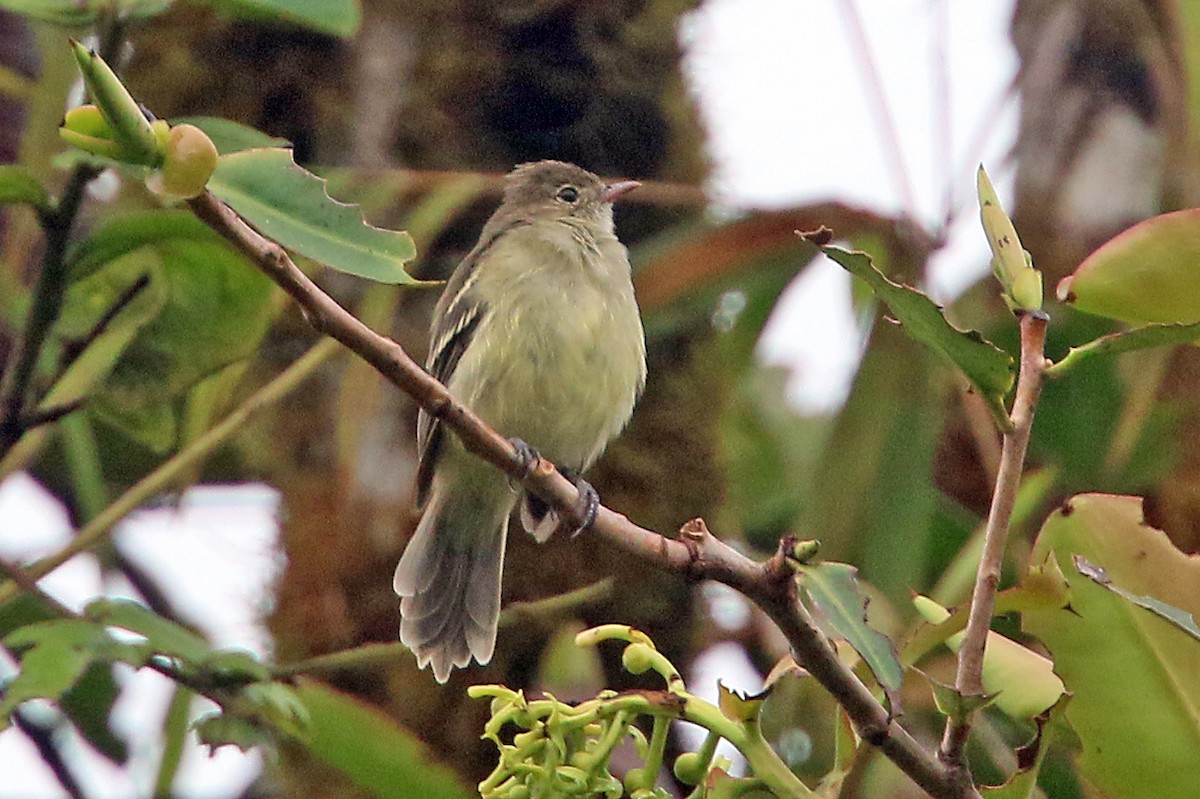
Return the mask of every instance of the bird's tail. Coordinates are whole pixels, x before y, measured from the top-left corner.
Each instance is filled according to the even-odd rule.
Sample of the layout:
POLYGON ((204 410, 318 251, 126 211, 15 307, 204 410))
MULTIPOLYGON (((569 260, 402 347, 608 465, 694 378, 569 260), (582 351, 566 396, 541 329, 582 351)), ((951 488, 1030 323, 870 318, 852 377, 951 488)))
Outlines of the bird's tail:
POLYGON ((511 493, 464 496, 436 482, 426 510, 395 571, 394 587, 401 600, 400 640, 414 652, 420 669, 431 663, 437 682, 446 683, 453 667, 465 667, 473 657, 482 665, 490 661, 494 650, 500 603, 501 574, 507 534, 508 518, 514 499, 511 493))

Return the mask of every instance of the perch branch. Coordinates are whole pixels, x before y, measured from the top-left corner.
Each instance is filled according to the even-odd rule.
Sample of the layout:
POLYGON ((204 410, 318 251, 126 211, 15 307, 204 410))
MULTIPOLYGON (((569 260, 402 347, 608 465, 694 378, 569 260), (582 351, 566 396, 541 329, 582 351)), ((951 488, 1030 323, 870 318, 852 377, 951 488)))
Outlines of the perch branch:
MULTIPOLYGON (((982 675, 983 659, 1001 573, 1011 517, 1020 483, 1035 410, 1043 382, 1046 363, 1044 352, 1047 318, 1041 311, 1023 314, 1020 320, 1021 357, 1020 373, 1010 416, 1012 430, 1004 435, 999 469, 985 532, 984 548, 975 580, 968 623, 959 655, 955 687, 962 696, 983 696, 982 675)), ((969 715, 961 720, 947 720, 938 758, 951 769, 966 771, 965 747, 971 726, 969 715)))
MULTIPOLYGON (((713 579, 737 589, 761 607, 784 632, 798 660, 843 706, 864 739, 877 747, 922 788, 937 799, 980 799, 977 790, 955 769, 948 768, 898 724, 864 684, 841 661, 804 606, 796 600, 794 575, 785 560, 786 541, 774 558, 759 564, 712 536, 699 519, 684 526, 679 539, 671 539, 631 523, 625 516, 601 505, 592 528, 593 534, 657 567, 694 579, 713 579)), ((342 343, 454 432, 469 451, 486 460, 542 498, 569 521, 578 523, 575 486, 544 459, 528 469, 508 441, 448 393, 447 389, 422 369, 397 343, 371 330, 326 294, 299 270, 283 248, 260 235, 233 211, 207 192, 188 203, 197 216, 241 251, 299 304, 312 326, 342 343)))

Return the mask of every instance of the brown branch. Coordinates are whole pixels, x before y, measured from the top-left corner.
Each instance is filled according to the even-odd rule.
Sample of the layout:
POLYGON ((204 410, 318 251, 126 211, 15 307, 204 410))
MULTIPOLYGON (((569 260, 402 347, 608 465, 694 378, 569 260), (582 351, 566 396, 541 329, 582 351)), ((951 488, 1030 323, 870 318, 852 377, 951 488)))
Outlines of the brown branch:
MULTIPOLYGON (((1044 348, 1048 318, 1041 311, 1025 313, 1020 320, 1021 356, 1020 373, 1010 416, 1012 430, 1004 435, 1000 463, 985 533, 984 547, 976 577, 967 627, 959 654, 955 688, 963 696, 983 696, 982 675, 983 659, 1001 573, 1011 517, 1020 483, 1035 411, 1043 382, 1046 363, 1044 348)), ((970 715, 960 720, 947 719, 938 759, 951 768, 966 774, 965 749, 971 726, 970 715)))
MULTIPOLYGON (((895 721, 857 676, 840 661, 835 651, 795 595, 795 578, 785 559, 787 543, 766 563, 757 563, 711 535, 700 519, 687 523, 676 541, 634 524, 624 516, 602 505, 592 526, 593 534, 657 567, 695 579, 713 579, 739 590, 763 609, 785 634, 798 661, 833 695, 850 716, 863 738, 877 747, 920 786, 937 799, 980 799, 977 790, 956 770, 947 768, 895 721)), ((228 240, 299 303, 311 325, 342 343, 452 430, 470 451, 494 465, 544 500, 569 521, 578 522, 575 486, 543 458, 527 471, 510 443, 449 394, 446 388, 424 371, 397 343, 370 330, 305 276, 280 246, 264 238, 219 200, 207 193, 188 202, 198 217, 228 240)))

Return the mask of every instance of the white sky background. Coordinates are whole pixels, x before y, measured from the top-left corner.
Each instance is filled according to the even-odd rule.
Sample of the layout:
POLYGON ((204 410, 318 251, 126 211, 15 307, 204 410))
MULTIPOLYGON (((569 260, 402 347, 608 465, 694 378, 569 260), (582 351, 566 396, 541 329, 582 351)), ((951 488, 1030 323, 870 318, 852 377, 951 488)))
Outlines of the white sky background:
MULTIPOLYGON (((974 204, 974 167, 982 158, 1004 198, 1012 181, 1001 165, 1014 136, 1015 104, 1004 100, 1017 64, 1006 34, 1013 2, 967 3, 942 0, 709 0, 684 22, 680 35, 688 50, 686 70, 708 128, 715 173, 711 187, 721 209, 768 208, 835 199, 889 214, 908 213, 934 228, 945 218, 945 191, 952 185, 964 212, 950 229, 950 246, 935 259, 932 293, 947 300, 986 271, 986 251, 974 204), (849 33, 847 9, 857 6, 898 135, 905 182, 898 179, 883 126, 864 79, 860 45, 849 33), (937 112, 949 97, 949 146, 937 112)), ((180 506, 141 512, 120 527, 118 545, 172 590, 181 611, 204 626, 216 644, 269 654, 269 639, 259 623, 280 561, 275 553, 277 495, 261 486, 191 490, 180 506)), ((844 398, 862 346, 862 335, 851 315, 848 277, 834 264, 818 261, 789 290, 765 334, 759 354, 793 369, 792 396, 805 409, 830 409, 844 398)), ((153 747, 171 691, 162 678, 139 674, 118 704, 117 721, 138 755, 130 770, 116 769, 78 743, 67 750, 90 798, 148 796, 159 756, 153 747)), ((32 481, 19 475, 0 485, 0 557, 26 560, 57 549, 69 536, 66 517, 32 481)), ((186 756, 175 787, 184 799, 221 799, 239 794, 259 770, 259 757, 225 750, 213 761, 194 748, 186 756)), ((23 736, 12 730, 0 734, 0 799, 66 797, 23 736)), ((78 557, 41 582, 46 589, 75 609, 100 592, 130 596, 129 585, 103 585, 94 558, 78 557)), ((756 691, 752 673, 723 660, 722 670, 735 688, 756 691)), ((0 653, 0 678, 12 673, 12 662, 0 653)))

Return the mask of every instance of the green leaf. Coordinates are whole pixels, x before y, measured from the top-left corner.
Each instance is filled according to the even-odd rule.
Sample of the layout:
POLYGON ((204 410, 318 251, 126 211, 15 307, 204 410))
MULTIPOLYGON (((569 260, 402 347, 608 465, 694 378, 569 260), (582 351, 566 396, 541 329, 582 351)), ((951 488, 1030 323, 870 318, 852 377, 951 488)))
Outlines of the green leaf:
MULTIPOLYGON (((1054 557, 1041 564, 1032 566, 1021 585, 1000 591, 995 597, 994 616, 1037 609, 1058 609, 1068 607, 1070 600, 1070 591, 1066 579, 1054 557)), ((949 612, 925 596, 914 597, 914 605, 928 625, 919 628, 905 647, 901 660, 904 665, 916 664, 937 645, 947 642, 965 629, 968 620, 970 608, 969 601, 949 612)))
POLYGON ((253 356, 269 322, 268 303, 273 285, 266 276, 248 266, 242 258, 222 242, 174 238, 158 242, 150 248, 161 261, 161 273, 166 293, 165 305, 155 319, 147 325, 117 365, 104 388, 113 399, 135 408, 172 398, 235 361, 253 356))
POLYGON ((203 0, 210 5, 232 15, 252 20, 281 22, 343 37, 350 37, 357 31, 361 21, 361 10, 358 0, 203 0))
POLYGON ((819 247, 824 254, 867 283, 878 298, 887 304, 892 313, 910 335, 956 365, 977 388, 996 414, 1004 417, 1003 400, 1014 380, 1013 358, 986 340, 976 331, 960 331, 946 320, 941 308, 916 289, 893 282, 875 268, 868 254, 861 252, 849 252, 826 245, 819 247))
POLYGON ((144 637, 149 647, 156 653, 178 658, 190 664, 198 664, 210 655, 211 647, 205 639, 184 627, 157 614, 137 602, 119 599, 97 599, 87 605, 84 615, 100 624, 117 627, 136 633, 144 637))
MULTIPOLYGON (((111 318, 104 329, 67 368, 42 399, 39 407, 45 409, 66 405, 83 399, 103 380, 108 377, 138 335, 161 311, 165 302, 165 293, 152 281, 111 318)), ((158 264, 151 254, 133 253, 114 262, 105 274, 95 276, 69 289, 62 322, 70 332, 83 331, 96 322, 117 296, 157 268, 158 264)))
POLYGON ((216 170, 209 182, 210 191, 230 206, 265 235, 287 248, 339 270, 386 283, 419 283, 404 271, 403 264, 415 256, 415 248, 409 234, 372 227, 364 221, 358 207, 337 202, 327 195, 323 180, 295 164, 290 149, 260 148, 221 156, 216 170))
POLYGON ((102 13, 106 13, 114 7, 120 16, 128 18, 147 18, 157 15, 170 6, 173 0, 0 0, 0 8, 38 20, 66 27, 84 27, 96 24, 102 13))
MULTIPOLYGON (((1025 629, 1038 637, 1053 654, 1055 669, 1074 696, 1065 716, 1084 745, 1077 764, 1084 778, 1111 799, 1150 799, 1194 796, 1196 783, 1196 752, 1200 751, 1200 680, 1196 679, 1200 653, 1200 641, 1167 620, 1124 599, 1073 569, 1064 570, 1072 593, 1070 609, 1029 611, 1023 615, 1025 629)), ((1151 595, 1194 616, 1200 612, 1200 558, 1181 553, 1162 532, 1145 524, 1139 498, 1092 494, 1074 497, 1048 519, 1035 542, 1032 557, 1037 562, 1053 554, 1061 564, 1076 554, 1105 566, 1111 579, 1133 594, 1151 595)))
POLYGON ((770 685, 757 694, 749 695, 726 687, 722 682, 718 681, 718 705, 723 715, 734 721, 741 722, 757 721, 762 711, 762 707, 772 690, 770 685))
POLYGON ((1033 739, 1015 751, 1019 770, 1006 782, 998 786, 983 786, 980 791, 986 799, 1028 799, 1039 794, 1035 793, 1040 772, 1050 745, 1056 743, 1066 743, 1074 738, 1064 720, 1065 710, 1071 700, 1070 694, 1063 696, 1053 707, 1036 719, 1036 732, 1033 739))
POLYGON ((191 690, 180 685, 176 685, 174 693, 163 722, 163 752, 160 760, 154 785, 153 797, 164 797, 173 795, 171 790, 183 756, 187 739, 187 733, 190 727, 189 720, 191 706, 194 695, 191 690))
POLYGON ((1033 269, 1031 256, 1023 248, 1014 225, 1002 205, 982 164, 977 171, 977 190, 980 208, 981 223, 993 255, 991 264, 993 272, 1002 286, 1004 300, 1011 310, 1041 310, 1043 298, 1043 282, 1041 273, 1033 269))
MULTIPOLYGON (((982 684, 987 695, 994 698, 995 706, 1013 718, 1034 718, 1055 704, 1064 693, 1063 681, 1054 673, 1054 664, 1048 659, 1011 639, 989 630, 982 671, 982 684)), ((917 595, 912 602, 922 617, 931 624, 940 625, 949 619, 948 611, 927 597, 917 595)), ((958 652, 965 633, 960 632, 946 638, 945 643, 954 653, 958 652)))
POLYGON ((222 712, 204 716, 197 720, 193 727, 200 743, 208 746, 212 750, 229 745, 235 746, 244 753, 256 747, 268 745, 273 740, 269 732, 248 719, 222 712))
POLYGON ((965 722, 977 711, 993 703, 998 695, 993 693, 976 696, 966 696, 950 685, 945 684, 925 675, 932 689, 935 705, 940 713, 957 724, 961 724, 965 722))
POLYGON ((1067 355, 1046 370, 1046 377, 1058 377, 1082 361, 1101 355, 1114 355, 1135 350, 1165 346, 1192 343, 1200 338, 1200 322, 1191 324, 1158 324, 1141 327, 1126 331, 1108 334, 1077 347, 1071 347, 1067 355))
POLYGON ((354 782, 383 799, 467 799, 478 794, 464 787, 451 771, 433 762, 426 746, 412 734, 374 707, 311 679, 301 677, 297 682, 297 692, 310 716, 307 746, 312 755, 341 771, 354 782))
POLYGON ((15 165, 1 165, 0 170, 0 205, 15 204, 26 204, 32 206, 36 209, 44 209, 49 207, 50 202, 46 191, 29 170, 24 167, 15 165))
POLYGON ((1089 561, 1081 555, 1074 555, 1073 560, 1077 571, 1102 586, 1131 602, 1157 615, 1178 627, 1200 641, 1200 627, 1191 613, 1163 602, 1152 596, 1137 594, 1126 590, 1112 581, 1105 568, 1089 561))
POLYGON ((1085 312, 1132 323, 1194 324, 1200 321, 1200 270, 1195 269, 1200 256, 1200 209, 1188 209, 1158 216, 1142 222, 1117 235, 1085 259, 1073 273, 1058 283, 1057 297, 1085 312))
POLYGON ((823 562, 816 565, 795 564, 794 568, 801 574, 803 587, 816 604, 833 630, 855 649, 871 669, 886 695, 893 715, 900 714, 898 694, 903 678, 903 671, 894 645, 888 637, 870 627, 866 620, 867 599, 859 592, 855 567, 843 563, 823 562))
POLYGON ((291 143, 285 139, 271 136, 256 129, 228 119, 203 116, 188 116, 169 120, 171 125, 191 124, 205 132, 211 139, 221 155, 257 148, 291 148, 291 143))
POLYGON ((125 254, 166 240, 193 240, 203 242, 221 242, 220 237, 189 212, 180 210, 157 210, 109 217, 84 239, 71 247, 66 256, 70 280, 77 282, 125 254))
POLYGON ((154 167, 162 161, 163 149, 143 110, 111 68, 96 52, 71 39, 71 45, 87 90, 112 130, 114 139, 119 148, 119 153, 103 153, 136 164, 154 167))
POLYGON ((20 628, 7 636, 4 641, 7 646, 19 652, 25 650, 21 656, 21 670, 8 684, 0 701, 0 726, 6 724, 11 713, 22 702, 36 698, 57 699, 77 683, 104 645, 111 640, 104 630, 85 620, 71 619, 57 619, 20 628))

